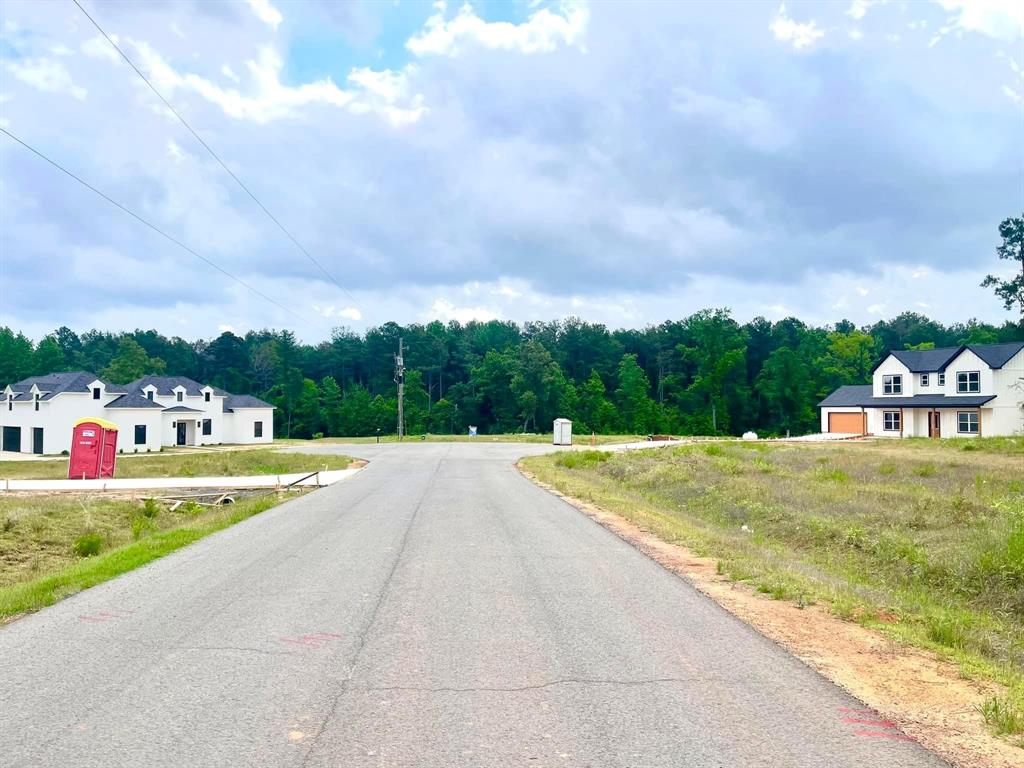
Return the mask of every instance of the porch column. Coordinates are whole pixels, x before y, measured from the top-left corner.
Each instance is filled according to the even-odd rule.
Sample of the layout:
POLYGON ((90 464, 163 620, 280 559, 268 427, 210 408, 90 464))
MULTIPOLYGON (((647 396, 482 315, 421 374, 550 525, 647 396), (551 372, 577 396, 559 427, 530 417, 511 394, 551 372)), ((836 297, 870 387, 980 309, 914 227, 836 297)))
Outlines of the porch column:
POLYGON ((982 437, 982 410, 979 406, 978 411, 978 438, 982 437))
POLYGON ((904 415, 904 409, 901 405, 900 409, 901 439, 905 437, 905 429, 906 425, 904 415))

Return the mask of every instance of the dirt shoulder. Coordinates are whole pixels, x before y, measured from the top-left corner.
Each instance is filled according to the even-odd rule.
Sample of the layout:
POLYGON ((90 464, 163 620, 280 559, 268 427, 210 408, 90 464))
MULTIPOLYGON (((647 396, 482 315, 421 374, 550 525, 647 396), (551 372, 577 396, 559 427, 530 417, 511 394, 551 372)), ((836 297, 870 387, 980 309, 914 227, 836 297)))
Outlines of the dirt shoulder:
POLYGON ((877 632, 841 619, 816 604, 803 607, 770 598, 717 572, 717 559, 697 556, 685 547, 667 542, 615 513, 563 494, 519 465, 519 471, 537 485, 558 496, 665 567, 685 579, 711 599, 897 725, 904 733, 960 768, 1019 768, 1024 760, 1024 751, 993 736, 976 709, 988 698, 1001 692, 996 684, 964 679, 956 666, 928 652, 895 643, 877 632))

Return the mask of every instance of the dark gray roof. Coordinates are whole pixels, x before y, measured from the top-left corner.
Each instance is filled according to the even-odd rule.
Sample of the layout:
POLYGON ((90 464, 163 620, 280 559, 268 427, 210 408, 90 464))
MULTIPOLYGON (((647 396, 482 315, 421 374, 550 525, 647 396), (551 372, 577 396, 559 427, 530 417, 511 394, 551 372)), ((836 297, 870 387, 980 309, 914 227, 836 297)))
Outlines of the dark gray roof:
POLYGON ((1024 348, 1024 341, 993 344, 975 344, 925 350, 893 350, 889 353, 896 357, 913 373, 942 372, 960 354, 965 350, 970 350, 993 369, 1001 368, 1020 351, 1024 348))
POLYGON ((926 350, 894 350, 890 353, 899 360, 912 372, 934 372, 943 370, 954 357, 962 351, 963 347, 951 347, 926 350))
POLYGON ((138 392, 132 392, 132 393, 121 395, 114 400, 106 404, 105 408, 117 408, 121 409, 130 408, 153 408, 160 409, 164 408, 160 404, 148 399, 138 392))
MULTIPOLYGON (((185 388, 187 396, 201 396, 204 385, 187 377, 179 376, 159 376, 151 375, 145 376, 130 383, 126 386, 127 392, 141 392, 143 388, 151 385, 155 386, 159 395, 170 396, 174 394, 173 390, 180 386, 185 388)), ((227 395, 223 391, 219 391, 220 395, 227 395)), ((218 394, 216 389, 214 394, 218 394)))
POLYGON ((1024 348, 1024 341, 985 345, 967 345, 967 349, 971 350, 987 364, 994 369, 1002 368, 1011 359, 1024 348))
POLYGON ((881 407, 940 408, 979 407, 995 398, 995 395, 965 395, 947 396, 939 394, 925 394, 907 397, 895 397, 891 396, 873 397, 871 385, 853 385, 840 387, 819 403, 819 407, 881 407))
POLYGON ((225 401, 223 411, 230 412, 237 408, 273 408, 276 407, 251 395, 229 395, 225 401))
POLYGON ((184 406, 175 406, 173 407, 167 408, 163 411, 166 413, 202 413, 203 411, 196 409, 191 408, 184 406))
POLYGON ((821 407, 830 407, 859 406, 863 400, 872 398, 872 385, 846 385, 840 387, 821 401, 818 405, 821 407))
POLYGON ((53 396, 65 392, 74 392, 85 393, 89 392, 89 384, 100 379, 96 374, 84 371, 54 373, 41 376, 29 377, 11 385, 12 389, 17 392, 28 392, 35 384, 45 395, 40 399, 49 399, 53 396))

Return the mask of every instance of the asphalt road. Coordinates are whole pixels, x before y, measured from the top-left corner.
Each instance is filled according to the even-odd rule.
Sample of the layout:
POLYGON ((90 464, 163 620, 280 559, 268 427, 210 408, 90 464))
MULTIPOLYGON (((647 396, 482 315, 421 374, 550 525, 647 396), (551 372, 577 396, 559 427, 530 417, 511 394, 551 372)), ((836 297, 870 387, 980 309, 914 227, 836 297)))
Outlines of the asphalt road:
POLYGON ((373 461, 366 470, 346 482, 278 507, 147 566, 0 629, 0 766, 104 766, 411 766, 590 766, 720 768, 935 768, 946 764, 883 724, 854 700, 594 522, 523 479, 511 466, 515 457, 547 448, 521 445, 408 444, 346 448, 373 461))

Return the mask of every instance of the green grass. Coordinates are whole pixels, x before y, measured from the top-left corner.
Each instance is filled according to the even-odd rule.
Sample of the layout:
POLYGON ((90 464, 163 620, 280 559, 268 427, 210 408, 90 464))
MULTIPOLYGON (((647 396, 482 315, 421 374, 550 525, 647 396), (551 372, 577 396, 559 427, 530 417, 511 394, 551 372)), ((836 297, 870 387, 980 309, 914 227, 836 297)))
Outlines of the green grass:
POLYGON ((1007 693, 989 716, 1004 733, 1024 733, 1024 515, 1024 438, 986 438, 978 440, 919 440, 818 444, 761 444, 757 451, 742 443, 719 443, 615 454, 606 459, 566 463, 560 455, 532 457, 523 462, 537 477, 573 497, 584 498, 622 515, 668 541, 678 542, 717 560, 719 571, 777 599, 826 604, 837 616, 862 623, 903 642, 935 651, 959 664, 964 674, 992 679, 1007 686, 1007 693))
MULTIPOLYGON (((150 454, 122 456, 118 458, 116 474, 117 478, 148 478, 269 475, 325 470, 345 469, 352 460, 346 456, 285 453, 272 449, 244 449, 201 452, 197 453, 172 451, 150 454)), ((58 479, 67 477, 67 459, 42 461, 0 461, 0 479, 58 479)))
POLYGON ((65 597, 139 567, 208 535, 261 512, 279 503, 276 494, 243 499, 234 504, 215 507, 185 506, 174 512, 161 508, 154 510, 141 501, 60 497, 32 498, 0 497, 0 619, 40 609, 65 597))

